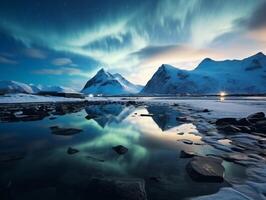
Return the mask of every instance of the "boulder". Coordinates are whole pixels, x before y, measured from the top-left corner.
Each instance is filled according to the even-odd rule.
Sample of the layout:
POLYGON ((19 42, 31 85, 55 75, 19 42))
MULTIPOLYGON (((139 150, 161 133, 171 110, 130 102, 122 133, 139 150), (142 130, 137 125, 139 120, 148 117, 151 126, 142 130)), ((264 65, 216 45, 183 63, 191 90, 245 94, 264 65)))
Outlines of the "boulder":
POLYGON ((67 153, 71 155, 79 152, 79 150, 69 147, 67 151, 67 153))
POLYGON ((117 145, 119 146, 112 147, 112 148, 117 154, 122 155, 128 152, 128 148, 125 147, 121 145, 117 145))
POLYGON ((238 120, 235 118, 222 118, 217 120, 216 121, 216 125, 220 126, 227 125, 237 125, 238 124, 238 120))
POLYGON ((224 126, 219 126, 218 129, 224 131, 222 132, 230 133, 234 133, 241 132, 241 128, 238 127, 234 125, 222 125, 224 126))
POLYGON ((203 157, 195 156, 197 157, 193 157, 192 159, 187 165, 186 169, 191 178, 196 181, 203 182, 223 182, 224 178, 224 174, 225 170, 223 166, 222 165, 222 159, 211 157, 203 157))
POLYGON ((265 114, 262 112, 258 112, 253 114, 252 114, 247 117, 248 121, 251 121, 249 122, 254 123, 261 120, 265 119, 265 114))
POLYGON ((253 124, 246 118, 242 118, 238 121, 238 125, 243 126, 250 126, 253 124))

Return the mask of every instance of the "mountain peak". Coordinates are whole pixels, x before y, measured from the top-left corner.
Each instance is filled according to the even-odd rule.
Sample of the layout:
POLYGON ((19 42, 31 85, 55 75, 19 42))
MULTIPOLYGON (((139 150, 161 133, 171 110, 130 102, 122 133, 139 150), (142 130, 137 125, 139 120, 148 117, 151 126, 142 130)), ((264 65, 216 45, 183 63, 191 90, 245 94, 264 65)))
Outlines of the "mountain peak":
POLYGON ((96 73, 98 74, 107 73, 104 68, 102 68, 96 73))
POLYGON ((253 56, 251 57, 265 57, 265 55, 261 52, 259 52, 253 56))

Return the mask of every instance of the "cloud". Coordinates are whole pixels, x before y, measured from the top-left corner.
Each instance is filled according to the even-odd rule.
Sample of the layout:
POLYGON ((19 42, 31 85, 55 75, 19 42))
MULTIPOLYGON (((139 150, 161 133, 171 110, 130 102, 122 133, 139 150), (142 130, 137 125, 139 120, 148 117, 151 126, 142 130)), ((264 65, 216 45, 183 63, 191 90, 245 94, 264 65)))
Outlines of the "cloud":
POLYGON ((263 1, 262 3, 257 6, 257 7, 253 12, 250 18, 246 20, 247 25, 249 29, 259 29, 264 27, 265 29, 266 25, 266 1, 263 1))
POLYGON ((69 58, 57 58, 53 60, 52 63, 53 65, 58 66, 69 65, 74 67, 77 66, 77 65, 73 63, 73 61, 69 58))
POLYGON ((3 57, 5 56, 0 56, 0 63, 5 64, 9 64, 13 65, 18 64, 18 62, 9 58, 3 57))
POLYGON ((55 75, 61 75, 65 74, 70 75, 79 75, 81 74, 81 70, 77 69, 78 68, 62 67, 64 68, 56 69, 43 69, 32 71, 36 74, 40 74, 55 75))
POLYGON ((32 58, 41 59, 45 59, 47 57, 46 53, 41 50, 33 48, 28 48, 24 50, 25 55, 32 58))

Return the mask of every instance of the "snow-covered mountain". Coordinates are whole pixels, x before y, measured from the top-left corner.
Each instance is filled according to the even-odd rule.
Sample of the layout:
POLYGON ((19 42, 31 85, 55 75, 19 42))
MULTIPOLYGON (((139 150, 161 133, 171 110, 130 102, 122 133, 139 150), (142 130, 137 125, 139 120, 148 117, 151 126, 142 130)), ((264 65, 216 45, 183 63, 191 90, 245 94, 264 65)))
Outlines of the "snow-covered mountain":
POLYGON ((18 93, 37 94, 41 92, 46 92, 65 93, 78 93, 78 92, 70 88, 65 87, 61 86, 46 86, 30 84, 23 83, 10 80, 12 81, 0 81, 0 94, 18 93))
POLYGON ((112 74, 108 72, 103 69, 100 69, 94 77, 89 80, 84 87, 81 92, 87 94, 97 94, 110 95, 131 94, 138 93, 142 88, 141 86, 135 85, 127 80, 122 76, 119 74, 112 74))
POLYGON ((32 88, 28 85, 24 83, 13 81, 8 81, 2 80, 4 81, 0 81, 0 94, 15 93, 33 93, 33 92, 32 88))
POLYGON ((78 92, 70 88, 61 86, 39 86, 37 87, 39 90, 39 92, 49 92, 64 93, 76 93, 78 92))
POLYGON ((181 70, 172 66, 163 64, 156 72, 140 93, 149 94, 216 94, 221 91, 225 91, 229 93, 247 94, 262 93, 266 93, 266 57, 262 52, 241 60, 231 60, 217 61, 207 58, 202 61, 195 69, 190 71, 186 70, 181 70))

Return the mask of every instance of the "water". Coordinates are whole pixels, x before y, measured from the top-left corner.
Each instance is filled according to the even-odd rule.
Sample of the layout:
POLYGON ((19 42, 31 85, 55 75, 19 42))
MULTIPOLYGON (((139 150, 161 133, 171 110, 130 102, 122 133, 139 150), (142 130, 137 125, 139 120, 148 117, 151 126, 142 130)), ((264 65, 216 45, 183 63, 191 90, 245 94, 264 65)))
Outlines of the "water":
MULTIPOLYGON (((200 155, 219 154, 219 150, 215 149, 202 141, 197 124, 179 121, 175 119, 184 115, 186 111, 167 105, 135 106, 115 103, 115 104, 94 105, 85 107, 79 111, 71 112, 61 115, 55 115, 55 119, 48 117, 41 120, 22 122, 8 122, 0 123, 0 149, 1 155, 5 154, 18 156, 12 160, 0 162, 0 182, 2 198, 11 199, 83 199, 92 197, 97 200, 92 191, 87 192, 82 189, 91 178, 109 178, 140 179, 144 180, 148 199, 180 199, 214 193, 222 187, 229 185, 226 181, 222 183, 202 183, 193 181, 186 171, 186 165, 190 159, 179 158, 180 150, 192 151, 200 155), (51 126, 82 129, 82 132, 70 136, 52 134, 51 126), (129 149, 128 153, 119 156, 112 148, 117 145, 122 145, 129 149), (79 149, 78 153, 71 155, 67 154, 68 147, 79 149), (194 141, 193 145, 185 144, 183 140, 194 141), (149 114, 152 116, 139 116, 142 114, 149 114)), ((224 162, 226 179, 245 180, 245 168, 236 164, 224 162)), ((229 145, 227 140, 220 141, 229 145)))

